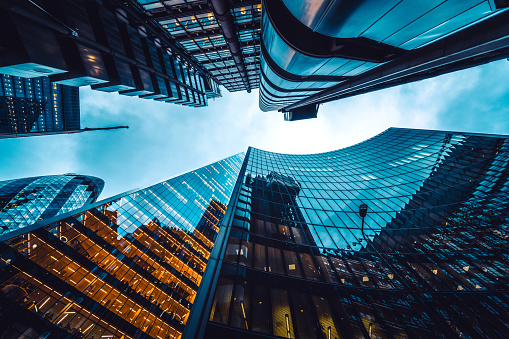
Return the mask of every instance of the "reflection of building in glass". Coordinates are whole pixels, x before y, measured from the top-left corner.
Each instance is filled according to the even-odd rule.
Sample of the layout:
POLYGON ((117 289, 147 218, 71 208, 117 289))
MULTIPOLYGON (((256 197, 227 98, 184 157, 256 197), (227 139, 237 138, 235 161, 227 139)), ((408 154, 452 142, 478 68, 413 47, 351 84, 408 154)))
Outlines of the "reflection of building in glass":
MULTIPOLYGON (((285 239, 293 239, 293 238, 310 241, 314 244, 312 237, 307 226, 306 219, 297 201, 301 186, 293 177, 280 174, 272 170, 267 176, 261 176, 251 177, 247 175, 244 183, 249 193, 245 195, 241 192, 239 199, 239 206, 244 209, 239 211, 233 221, 233 225, 243 228, 250 224, 252 225, 255 234, 264 235, 277 235, 281 234, 285 239)), ((273 268, 269 265, 266 269, 270 272, 273 268)), ((250 249, 245 255, 253 250, 250 249)))
POLYGON ((78 338, 179 338, 185 327, 213 247, 217 233, 241 166, 244 155, 240 154, 146 188, 132 192, 67 213, 60 220, 21 235, 3 237, 0 246, 0 305, 3 311, 0 315, 0 332, 3 337, 25 337, 78 338))
POLYGON ((211 241, 214 242, 219 230, 218 224, 219 226, 226 211, 226 205, 218 201, 213 199, 208 206, 204 212, 202 217, 195 228, 195 232, 201 233, 204 236, 211 241))
POLYGON ((308 155, 279 154, 249 148, 246 156, 238 155, 150 187, 116 197, 67 214, 28 233, 1 237, 0 252, 0 301, 2 330, 6 336, 50 334, 56 338, 72 334, 88 337, 276 338, 363 338, 504 337, 509 325, 509 226, 508 222, 509 138, 505 136, 403 129, 390 129, 364 142, 338 151, 308 155), (363 229, 359 209, 361 204, 369 206, 363 229))
POLYGON ((209 304, 200 329, 206 338, 233 337, 263 338, 272 337, 299 338, 478 337, 503 337, 509 325, 509 304, 508 235, 509 139, 504 137, 416 130, 391 129, 358 145, 327 153, 308 155, 289 155, 272 153, 249 148, 239 180, 239 192, 232 197, 225 220, 230 230, 213 300, 209 304), (364 203, 368 205, 365 230, 366 242, 361 231, 359 205, 364 203), (295 213, 281 213, 289 210, 302 212, 305 222, 296 223, 295 213), (268 184, 277 172, 277 184, 268 184), (295 236, 299 229, 306 230, 302 236, 295 236), (298 186, 299 190, 285 189, 298 186))
POLYGON ((104 181, 95 177, 72 174, 58 175, 26 178, 4 181, 0 182, 0 234, 6 234, 10 232, 76 209, 96 201, 104 186, 104 181))
POLYGON ((80 127, 80 113, 78 88, 56 84, 51 84, 48 77, 24 78, 6 75, 0 75, 0 138, 12 137, 22 135, 39 135, 59 133, 66 131, 78 131, 80 127))

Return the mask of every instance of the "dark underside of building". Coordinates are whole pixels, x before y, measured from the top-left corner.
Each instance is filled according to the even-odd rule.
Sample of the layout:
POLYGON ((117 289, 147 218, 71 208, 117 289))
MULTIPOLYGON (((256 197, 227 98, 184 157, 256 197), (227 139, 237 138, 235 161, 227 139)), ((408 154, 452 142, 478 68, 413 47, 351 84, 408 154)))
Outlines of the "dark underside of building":
POLYGON ((509 57, 509 2, 505 0, 458 0, 436 1, 396 0, 360 0, 355 2, 323 1, 313 4, 303 0, 96 0, 1 0, 0 7, 2 29, 11 33, 1 36, 0 73, 24 77, 47 75, 52 83, 79 87, 91 85, 92 89, 195 107, 207 106, 208 99, 221 96, 220 85, 230 92, 248 91, 259 88, 260 108, 264 111, 282 111, 288 121, 316 118, 319 104, 440 75, 509 57))

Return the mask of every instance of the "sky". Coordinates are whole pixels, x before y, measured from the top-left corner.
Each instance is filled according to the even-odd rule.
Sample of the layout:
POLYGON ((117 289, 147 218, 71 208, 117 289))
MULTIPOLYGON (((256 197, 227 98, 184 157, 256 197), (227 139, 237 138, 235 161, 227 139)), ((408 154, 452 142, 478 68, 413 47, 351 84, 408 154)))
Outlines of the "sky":
POLYGON ((280 112, 261 112, 258 107, 258 91, 231 93, 222 88, 223 97, 210 101, 207 108, 195 108, 109 93, 104 93, 86 88, 80 88, 81 127, 100 127, 128 125, 129 129, 87 132, 78 134, 32 137, 0 140, 0 180, 55 174, 74 173, 95 176, 104 179, 106 184, 99 200, 136 188, 145 187, 247 150, 248 146, 279 153, 316 153, 334 150, 352 145, 374 136, 390 127, 401 127, 485 133, 509 134, 509 60, 502 60, 485 65, 413 83, 323 104, 319 109, 317 119, 289 122, 285 122, 280 112))

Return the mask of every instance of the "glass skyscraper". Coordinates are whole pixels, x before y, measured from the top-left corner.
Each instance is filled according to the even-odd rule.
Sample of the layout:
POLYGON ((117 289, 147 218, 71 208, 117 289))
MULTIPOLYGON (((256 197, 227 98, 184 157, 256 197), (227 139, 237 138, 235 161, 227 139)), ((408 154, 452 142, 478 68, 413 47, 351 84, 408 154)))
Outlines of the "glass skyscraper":
POLYGON ((19 136, 40 135, 80 130, 80 119, 79 92, 78 88, 58 84, 50 82, 48 77, 25 78, 0 74, 0 139, 19 136))
POLYGON ((357 145, 330 152, 306 155, 281 154, 249 148, 245 156, 240 154, 145 189, 130 192, 69 213, 26 233, 0 237, 0 301, 3 312, 0 316, 3 334, 11 337, 49 335, 56 338, 72 335, 76 337, 155 338, 424 338, 447 337, 456 338, 505 337, 509 326, 509 260, 508 244, 509 136, 391 128, 357 145))
POLYGON ((2 58, 0 62, 0 73, 29 78, 43 74, 48 76, 51 83, 76 87, 89 86, 96 90, 107 92, 118 92, 123 95, 132 96, 195 107, 207 107, 207 98, 221 96, 217 80, 213 79, 210 72, 199 66, 191 54, 183 53, 182 46, 175 43, 172 36, 158 24, 148 20, 142 6, 135 1, 120 3, 108 0, 104 1, 62 0, 20 2, 8 0, 0 8, 0 24, 10 35, 2 38, 2 58))
POLYGON ((507 229, 509 176, 509 138, 503 137, 419 130, 390 129, 360 144, 336 151, 310 155, 285 155, 249 148, 238 182, 238 188, 231 200, 224 224, 229 232, 213 298, 208 301, 201 324, 208 323, 192 334, 206 338, 362 338, 505 337, 509 328, 509 278, 507 229), (359 214, 359 206, 368 205, 364 221, 359 214))
POLYGON ((261 1, 233 1, 217 0, 209 1, 203 0, 179 1, 137 0, 148 17, 169 33, 175 43, 215 80, 210 83, 218 83, 224 86, 229 92, 248 91, 259 87, 260 61, 259 63, 261 30, 261 16, 262 8, 261 1))
POLYGON ((63 215, 61 220, 18 236, 0 236, 4 241, 0 246, 1 281, 0 286, 0 332, 3 337, 50 338, 179 338, 185 326, 217 235, 245 154, 239 154, 149 187, 121 195, 63 215))
POLYGON ((285 113, 285 120, 297 120, 316 117, 318 104, 427 78, 497 60, 502 60, 508 57, 509 14, 507 1, 475 0, 424 1, 410 0, 359 0, 352 2, 335 1, 276 0, 263 2, 261 37, 260 108, 264 111, 279 110, 285 113))
POLYGON ((96 201, 104 187, 104 180, 95 177, 71 174, 58 175, 35 177, 10 180, 0 182, 0 235, 4 235, 10 232, 76 209, 96 201))

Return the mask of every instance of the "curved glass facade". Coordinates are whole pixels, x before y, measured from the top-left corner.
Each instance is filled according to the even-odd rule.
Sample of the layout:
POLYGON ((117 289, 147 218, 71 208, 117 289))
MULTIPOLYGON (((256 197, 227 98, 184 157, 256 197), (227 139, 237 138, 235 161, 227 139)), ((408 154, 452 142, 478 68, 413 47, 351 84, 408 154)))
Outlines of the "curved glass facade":
POLYGON ((269 58, 266 52, 262 50, 261 56, 260 83, 260 89, 259 106, 264 111, 276 110, 296 102, 318 92, 323 89, 340 83, 340 81, 336 81, 320 79, 303 79, 299 78, 299 81, 283 78, 274 71, 269 65, 265 58, 269 58))
POLYGON ((96 201, 104 187, 104 180, 95 177, 72 174, 58 175, 26 178, 4 181, 0 182, 0 235, 28 226, 41 221, 73 210, 96 201))
POLYGON ((364 0, 348 3, 337 1, 324 1, 318 4, 303 0, 282 0, 285 5, 300 22, 317 32, 339 38, 352 38, 363 37, 386 43, 406 49, 414 49, 475 23, 485 19, 494 14, 493 4, 486 0, 459 0, 439 1, 391 0, 382 2, 374 0, 364 0))
MULTIPOLYGON (((264 111, 286 109, 296 103, 318 103, 330 100, 328 92, 323 92, 323 99, 303 100, 299 95, 310 96, 315 93, 296 92, 302 82, 307 83, 309 89, 326 89, 344 82, 334 89, 336 98, 340 98, 348 93, 364 93, 363 87, 384 88, 393 83, 410 82, 400 80, 407 76, 403 71, 413 67, 434 68, 425 64, 432 61, 444 62, 443 68, 455 69, 451 62, 439 61, 445 57, 444 51, 454 50, 453 54, 463 52, 459 59, 464 61, 473 56, 461 42, 472 37, 475 32, 444 41, 447 37, 454 35, 506 11, 507 6, 488 0, 470 0, 430 1, 398 0, 384 1, 366 0, 346 2, 336 1, 275 0, 263 2, 261 45, 260 108, 264 111), (294 97, 285 98, 280 95, 281 89, 294 97), (434 46, 428 50, 415 51, 429 45, 434 46), (316 78, 317 83, 313 83, 311 77, 316 78), (319 85, 319 81, 326 82, 319 85)), ((429 70, 412 79, 417 80, 421 77, 431 77, 429 70)), ((480 39, 488 37, 490 33, 479 33, 480 39)))
POLYGON ((46 222, 27 231, 0 235, 0 335, 7 337, 32 336, 102 338, 392 338, 503 338, 509 327, 509 196, 509 137, 503 136, 392 128, 357 145, 330 152, 305 155, 280 154, 249 148, 245 157, 242 153, 141 190, 129 192, 61 216, 58 221, 46 222))
POLYGON ((250 148, 240 175, 238 195, 231 200, 232 216, 227 220, 230 232, 204 338, 233 337, 337 338, 440 337, 503 337, 509 326, 509 305, 507 250, 509 167, 509 139, 505 137, 404 129, 390 129, 358 145, 331 152, 308 155, 279 154, 250 148), (364 219, 359 215, 359 207, 367 204, 367 213, 364 219))

